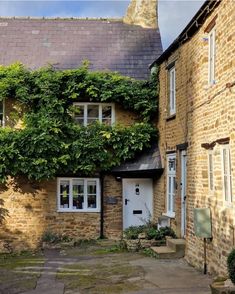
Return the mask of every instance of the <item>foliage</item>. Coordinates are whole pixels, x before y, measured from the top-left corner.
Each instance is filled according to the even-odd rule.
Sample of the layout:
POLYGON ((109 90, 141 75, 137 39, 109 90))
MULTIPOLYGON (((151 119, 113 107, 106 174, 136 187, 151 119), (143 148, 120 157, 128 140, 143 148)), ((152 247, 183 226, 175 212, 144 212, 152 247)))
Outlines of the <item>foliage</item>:
POLYGON ((158 258, 158 254, 155 252, 150 248, 146 248, 141 251, 145 254, 144 255, 155 258, 158 258))
POLYGON ((232 249, 232 250, 228 256, 227 261, 227 265, 229 276, 229 277, 234 284, 235 284, 235 249, 232 249))
POLYGON ((139 234, 144 232, 144 230, 145 226, 143 225, 139 226, 131 226, 124 230, 124 237, 127 239, 138 239, 138 236, 139 234))
POLYGON ((62 242, 68 242, 72 240, 68 237, 68 236, 55 233, 50 231, 46 231, 43 235, 42 237, 42 241, 45 242, 55 244, 62 242))
POLYGON ((131 226, 128 228, 124 230, 124 235, 126 239, 138 239, 138 235, 141 233, 143 233, 145 234, 147 239, 150 240, 154 239, 157 240, 164 240, 166 236, 170 236, 174 238, 176 238, 176 235, 174 231, 169 227, 164 227, 157 229, 156 225, 152 223, 151 224, 138 226, 131 226))
POLYGON ((27 70, 22 64, 16 64, 6 67, 0 65, 0 100, 11 98, 21 105, 24 110, 23 121, 23 127, 20 131, 7 128, 0 130, 0 178, 3 182, 8 175, 12 176, 23 175, 35 180, 49 179, 58 175, 79 175, 90 175, 97 171, 107 171, 127 159, 133 158, 136 153, 150 146, 151 142, 156 139, 156 129, 151 123, 151 118, 156 114, 157 102, 157 94, 153 78, 149 81, 138 81, 110 72, 89 72, 88 67, 85 65, 80 68, 72 70, 57 71, 51 67, 41 69, 34 71, 27 70), (74 101, 116 102, 126 109, 133 111, 140 116, 141 122, 125 128, 121 126, 110 127, 97 123, 84 127, 77 125, 73 118, 73 109, 72 105, 74 101))

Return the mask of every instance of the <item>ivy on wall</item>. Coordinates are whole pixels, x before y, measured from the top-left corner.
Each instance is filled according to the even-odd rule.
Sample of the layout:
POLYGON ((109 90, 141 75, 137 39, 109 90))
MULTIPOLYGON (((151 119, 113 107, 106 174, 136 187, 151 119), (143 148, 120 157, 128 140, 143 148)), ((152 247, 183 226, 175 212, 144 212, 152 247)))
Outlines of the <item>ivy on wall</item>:
POLYGON ((58 71, 50 67, 32 71, 28 70, 21 64, 14 64, 8 67, 0 66, 0 100, 11 98, 17 101, 24 108, 23 123, 23 129, 17 130, 8 128, 0 129, 0 180, 5 180, 8 175, 13 176, 24 175, 31 179, 48 179, 58 175, 72 175, 77 174, 90 175, 97 171, 107 171, 127 159, 133 158, 137 152, 149 146, 153 140, 156 140, 156 130, 151 122, 156 114, 157 106, 157 77, 153 76, 150 81, 138 81, 110 72, 89 72, 87 64, 78 69, 58 71), (136 123, 128 127, 117 125, 112 127, 95 123, 85 127, 78 125, 74 122, 72 104, 76 101, 113 102, 120 104, 123 108, 137 113, 140 118, 141 123, 136 123))

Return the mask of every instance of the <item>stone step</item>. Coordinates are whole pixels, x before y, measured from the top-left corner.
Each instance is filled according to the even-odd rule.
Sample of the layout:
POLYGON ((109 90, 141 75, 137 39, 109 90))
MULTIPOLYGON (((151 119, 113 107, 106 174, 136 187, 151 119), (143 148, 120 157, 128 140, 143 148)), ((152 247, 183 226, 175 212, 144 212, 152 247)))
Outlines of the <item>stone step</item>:
POLYGON ((178 252, 181 251, 179 252, 184 252, 185 250, 185 240, 183 239, 177 239, 167 238, 166 243, 167 246, 174 251, 178 252))
POLYGON ((151 251, 152 250, 156 253, 158 258, 161 259, 169 259, 180 258, 184 257, 185 253, 185 240, 183 239, 177 239, 167 238, 166 242, 167 242, 166 246, 154 247, 156 246, 151 247, 151 251))
POLYGON ((162 259, 170 259, 179 258, 182 256, 178 256, 178 253, 166 246, 154 247, 156 246, 150 248, 157 254, 157 258, 162 259))

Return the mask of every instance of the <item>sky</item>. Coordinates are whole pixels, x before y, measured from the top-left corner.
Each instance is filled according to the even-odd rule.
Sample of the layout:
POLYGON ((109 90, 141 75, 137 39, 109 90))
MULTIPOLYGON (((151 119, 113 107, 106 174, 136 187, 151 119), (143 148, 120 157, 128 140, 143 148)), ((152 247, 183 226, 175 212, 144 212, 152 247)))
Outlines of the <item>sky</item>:
MULTIPOLYGON (((83 0, 75 0, 69 1, 59 0, 27 0, 23 1, 19 0, 10 0, 6 1, 0 0, 0 16, 16 16, 61 17, 95 17, 116 18, 120 18, 124 16, 130 1, 130 0, 83 0)), ((204 2, 204 0, 158 0, 158 17, 163 46, 164 50, 168 47, 180 33, 191 19, 204 2)))

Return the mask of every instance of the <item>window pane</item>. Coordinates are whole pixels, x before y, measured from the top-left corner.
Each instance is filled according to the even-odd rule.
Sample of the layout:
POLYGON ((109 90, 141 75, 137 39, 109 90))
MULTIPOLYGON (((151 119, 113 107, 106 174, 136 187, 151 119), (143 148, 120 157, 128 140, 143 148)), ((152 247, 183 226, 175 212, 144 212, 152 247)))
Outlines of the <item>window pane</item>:
POLYGON ((60 181, 60 207, 63 208, 69 208, 69 181, 63 180, 64 181, 60 181))
POLYGON ((96 199, 96 195, 88 195, 88 208, 96 208, 97 206, 96 199))
POLYGON ((96 181, 88 181, 87 184, 87 193, 90 194, 96 194, 96 181))
POLYGON ((102 119, 109 119, 107 118, 111 119, 112 109, 112 107, 110 106, 102 106, 102 119))
POLYGON ((73 209, 83 209, 84 207, 84 180, 73 180, 73 209))
POLYGON ((88 124, 93 122, 97 120, 99 120, 99 106, 97 105, 88 105, 88 109, 87 112, 88 110, 87 118, 88 116, 87 122, 88 124))
POLYGON ((73 209, 84 209, 84 195, 73 195, 73 209))
POLYGON ((84 106, 82 105, 75 105, 76 108, 74 117, 76 122, 79 124, 83 125, 84 123, 84 106))

